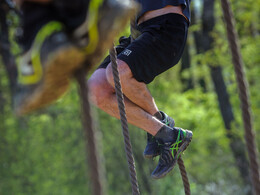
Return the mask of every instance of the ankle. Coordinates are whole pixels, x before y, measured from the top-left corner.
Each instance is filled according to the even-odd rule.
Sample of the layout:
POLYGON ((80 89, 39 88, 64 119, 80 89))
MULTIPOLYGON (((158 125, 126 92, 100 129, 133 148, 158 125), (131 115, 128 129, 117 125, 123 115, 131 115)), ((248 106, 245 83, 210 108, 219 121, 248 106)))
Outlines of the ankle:
POLYGON ((157 111, 153 116, 157 118, 158 120, 162 120, 163 118, 163 116, 160 111, 157 111))
POLYGON ((165 126, 161 127, 155 136, 156 140, 157 139, 159 143, 163 144, 167 143, 171 143, 175 142, 175 141, 177 138, 178 134, 178 130, 174 129, 171 128, 171 127, 164 125, 165 126))

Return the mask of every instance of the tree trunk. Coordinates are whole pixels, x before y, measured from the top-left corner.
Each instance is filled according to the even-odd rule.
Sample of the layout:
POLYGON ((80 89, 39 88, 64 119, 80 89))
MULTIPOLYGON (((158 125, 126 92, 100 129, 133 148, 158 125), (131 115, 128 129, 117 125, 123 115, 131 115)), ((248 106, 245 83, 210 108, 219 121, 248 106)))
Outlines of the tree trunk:
POLYGON ((251 185, 249 173, 249 166, 248 161, 246 157, 245 146, 241 138, 242 137, 236 136, 236 135, 231 129, 231 124, 235 122, 232 107, 229 100, 229 94, 228 94, 222 73, 222 69, 220 66, 216 67, 210 67, 211 71, 211 75, 218 98, 219 105, 221 113, 227 133, 227 137, 229 138, 230 142, 230 147, 233 154, 236 160, 236 164, 240 172, 241 177, 242 177, 245 184, 247 185, 251 185))
POLYGON ((193 89, 194 87, 192 80, 192 78, 190 77, 187 78, 181 74, 184 72, 182 71, 189 70, 191 65, 190 61, 189 44, 187 43, 184 49, 184 50, 181 61, 180 77, 183 87, 182 86, 184 92, 185 91, 186 91, 190 89, 193 89))
MULTIPOLYGON (((229 95, 227 91, 222 72, 221 66, 213 66, 209 64, 211 72, 211 77, 213 81, 216 93, 218 97, 218 101, 221 113, 225 126, 228 137, 230 141, 230 147, 236 161, 236 164, 239 170, 241 176, 245 185, 250 185, 250 179, 248 165, 248 161, 246 157, 245 147, 243 142, 241 138, 231 131, 231 124, 235 122, 233 111, 229 99, 229 95)), ((203 53, 211 49, 212 49, 213 39, 211 36, 211 32, 212 32, 215 24, 214 13, 214 0, 204 0, 202 19, 202 32, 203 38, 202 45, 203 53)), ((251 192, 248 193, 251 194, 251 192)))
POLYGON ((1 29, 0 36, 0 53, 2 57, 4 68, 5 66, 6 71, 8 76, 10 89, 12 94, 13 95, 15 88, 17 76, 17 70, 14 58, 10 51, 10 46, 8 30, 7 20, 6 16, 9 10, 9 8, 5 1, 1 0, 0 3, 0 31, 1 29))
MULTIPOLYGON (((197 54, 199 54, 203 53, 203 49, 201 44, 203 41, 203 37, 201 31, 197 31, 199 30, 193 32, 194 39, 196 51, 197 54)), ((192 21, 191 25, 196 24, 197 24, 197 19, 196 15, 198 14, 194 8, 193 6, 191 10, 192 21)), ((200 85, 204 92, 206 92, 206 83, 204 78, 202 77, 201 76, 198 80, 199 85, 200 85)), ((201 66, 201 64, 199 60, 197 66, 201 66)))

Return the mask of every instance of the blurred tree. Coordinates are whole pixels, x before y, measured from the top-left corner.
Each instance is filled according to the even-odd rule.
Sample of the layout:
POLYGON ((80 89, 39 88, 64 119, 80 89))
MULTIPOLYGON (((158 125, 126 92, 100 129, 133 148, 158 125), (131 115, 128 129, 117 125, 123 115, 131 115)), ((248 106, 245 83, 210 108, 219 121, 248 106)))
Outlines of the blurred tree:
MULTIPOLYGON (((196 9, 196 17, 192 16, 193 24, 190 29, 190 36, 183 60, 193 65, 184 70, 179 78, 181 66, 177 66, 159 76, 149 87, 159 107, 176 120, 177 125, 194 131, 194 139, 188 149, 183 156, 191 184, 192 195, 225 194, 229 195, 234 194, 242 195, 246 194, 246 189, 241 180, 241 175, 234 163, 241 162, 245 164, 243 149, 239 152, 241 146, 240 117, 240 110, 233 69, 229 64, 229 56, 219 6, 213 9, 214 1, 199 1, 195 2, 200 5, 208 4, 208 11, 213 10, 208 16, 201 17, 204 9, 196 9), (182 85, 181 79, 190 79, 190 73, 192 73, 193 88, 187 90, 186 84, 182 85), (200 34, 198 39, 194 38, 194 44, 191 37, 195 33, 200 34), (209 24, 212 19, 211 14, 216 20, 216 25, 209 24), (234 153, 230 147, 236 149, 238 157, 233 158, 234 153), (207 50, 202 48, 205 40, 207 43, 207 50), (218 92, 219 104, 215 99, 218 92), (200 85, 199 79, 204 80, 200 85), (205 23, 201 23, 203 18, 205 23), (197 67, 196 63, 201 63, 197 67), (234 137, 236 133, 239 137, 234 137)), ((88 185, 92 181, 87 175, 88 168, 85 163, 85 150, 79 117, 78 100, 76 85, 72 85, 71 91, 54 105, 19 120, 13 116, 11 109, 11 97, 9 79, 16 77, 6 73, 11 72, 6 66, 13 57, 5 57, 5 64, 1 58, 0 65, 0 194, 6 195, 15 194, 26 195, 31 194, 44 195, 48 194, 59 195, 75 195, 90 194, 88 185)), ((252 1, 233 0, 234 9, 238 26, 242 49, 242 54, 245 60, 250 86, 254 116, 255 128, 258 134, 260 129, 260 93, 259 89, 260 81, 260 60, 259 51, 260 41, 259 37, 260 25, 259 20, 260 0, 252 1)), ((102 161, 105 167, 108 190, 106 194, 111 195, 131 194, 128 170, 123 145, 123 140, 119 121, 99 111, 100 118, 95 118, 102 131, 102 143, 105 157, 102 161)), ((146 133, 130 126, 130 134, 132 142, 141 194, 158 195, 184 194, 181 178, 177 167, 166 177, 161 180, 151 180, 149 176, 156 165, 156 160, 143 160, 142 153, 146 143, 146 133)), ((13 19, 11 14, 5 15, 6 4, 0 11, 1 18, 0 31, 5 30, 13 19), (2 19, 6 16, 7 20, 2 19)), ((0 46, 2 55, 3 40, 10 42, 6 45, 14 43, 13 37, 6 38, 7 34, 0 33, 0 46)), ((14 28, 9 26, 13 34, 14 28)))
MULTIPOLYGON (((194 42, 196 50, 196 54, 199 55, 203 53, 203 47, 202 49, 203 41, 204 41, 202 32, 200 28, 195 28, 197 29, 193 31, 194 42)), ((194 5, 191 10, 192 20, 191 26, 192 25, 198 25, 196 26, 201 27, 200 22, 201 21, 200 14, 201 16, 200 10, 194 8, 196 7, 194 5)), ((207 91, 206 86, 206 82, 204 76, 200 75, 199 74, 198 82, 200 86, 203 90, 205 92, 207 91)), ((202 66, 202 61, 199 57, 197 63, 198 67, 202 66)))
MULTIPOLYGON (((208 66, 210 67, 211 76, 215 89, 218 99, 219 106, 225 126, 227 132, 227 136, 230 141, 230 147, 233 153, 238 168, 245 185, 250 185, 249 168, 248 161, 246 157, 245 146, 241 138, 242 137, 237 136, 236 132, 232 130, 232 123, 235 124, 235 120, 231 103, 230 105, 229 96, 224 79, 222 73, 222 69, 220 65, 212 65, 209 60, 208 66)), ((212 34, 215 25, 214 10, 214 0, 203 0, 202 24, 202 34, 203 40, 201 44, 202 51, 205 53, 210 50, 214 48, 214 40, 212 34)))
POLYGON ((6 2, 4 1, 6 0, 0 0, 0 28, 1 32, 0 41, 0 53, 2 57, 3 63, 4 66, 8 75, 10 88, 12 94, 14 93, 17 76, 17 70, 16 65, 14 60, 14 56, 11 54, 10 49, 9 34, 9 30, 7 22, 7 16, 10 10, 10 8, 6 2))
POLYGON ((189 42, 187 42, 185 47, 184 50, 181 60, 180 78, 182 83, 183 91, 188 91, 186 90, 193 89, 194 87, 194 86, 191 75, 190 70, 191 62, 190 58, 190 54, 189 49, 190 49, 189 42), (188 74, 184 74, 188 72, 186 71, 189 71, 188 74))

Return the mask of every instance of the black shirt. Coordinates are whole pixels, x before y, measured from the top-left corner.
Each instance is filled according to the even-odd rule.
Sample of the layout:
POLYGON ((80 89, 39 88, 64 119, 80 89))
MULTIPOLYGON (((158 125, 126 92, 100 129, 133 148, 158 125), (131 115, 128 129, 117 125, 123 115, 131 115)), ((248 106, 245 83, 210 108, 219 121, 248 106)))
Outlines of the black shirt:
POLYGON ((141 4, 141 10, 138 14, 137 19, 138 20, 145 12, 159 9, 164 7, 168 5, 171 5, 176 6, 181 5, 183 13, 189 21, 190 24, 190 0, 135 0, 141 4))

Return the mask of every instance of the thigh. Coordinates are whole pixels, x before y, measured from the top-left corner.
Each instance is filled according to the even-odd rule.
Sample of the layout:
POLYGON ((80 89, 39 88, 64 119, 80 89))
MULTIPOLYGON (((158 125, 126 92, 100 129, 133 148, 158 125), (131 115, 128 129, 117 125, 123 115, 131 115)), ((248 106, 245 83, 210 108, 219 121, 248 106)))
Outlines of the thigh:
POLYGON ((102 68, 96 70, 95 71, 91 76, 88 81, 88 85, 90 89, 90 91, 97 91, 101 92, 110 91, 114 91, 114 89, 109 83, 106 76, 106 69, 102 68))

